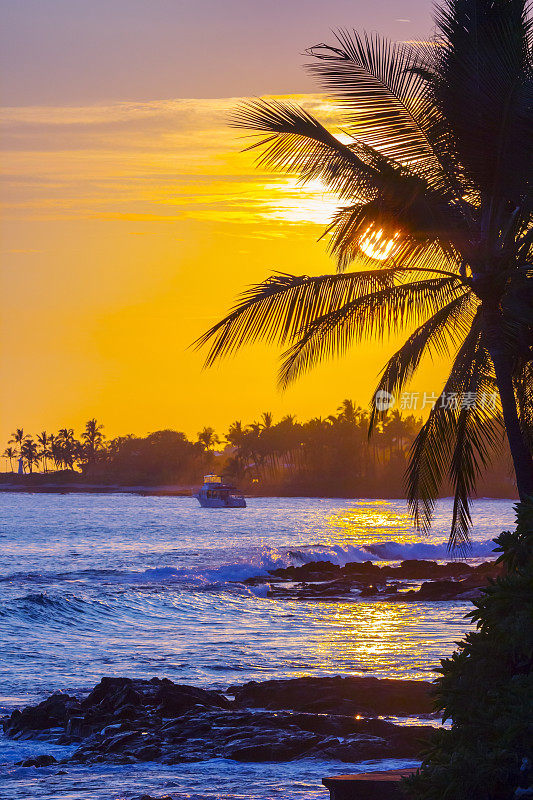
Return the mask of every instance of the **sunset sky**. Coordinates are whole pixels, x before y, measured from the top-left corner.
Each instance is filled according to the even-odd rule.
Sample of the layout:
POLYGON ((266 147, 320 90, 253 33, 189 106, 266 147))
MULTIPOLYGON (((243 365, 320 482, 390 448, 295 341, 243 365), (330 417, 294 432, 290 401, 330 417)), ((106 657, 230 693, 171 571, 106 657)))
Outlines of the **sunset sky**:
MULTIPOLYGON (((226 126, 227 112, 245 96, 289 96, 299 101, 335 130, 341 118, 302 70, 304 47, 331 38, 330 29, 341 26, 380 31, 400 40, 427 38, 431 28, 429 0, 329 0, 269 0, 23 0, 2 0, 2 104, 2 383, 0 433, 2 442, 15 427, 23 426, 30 432, 80 426, 92 415, 104 422, 107 434, 143 433, 168 426, 194 434, 207 423, 223 431, 236 417, 248 421, 269 409, 278 417, 290 411, 302 418, 331 413, 345 396, 367 404, 379 370, 395 342, 360 347, 348 357, 315 370, 283 395, 276 390, 277 351, 257 345, 211 371, 202 371, 202 356, 187 346, 229 308, 238 291, 276 271, 317 274, 335 269, 318 238, 331 215, 332 203, 316 186, 302 190, 291 177, 257 172, 237 133, 226 126)), ((438 392, 441 386, 428 365, 414 387, 438 392)))

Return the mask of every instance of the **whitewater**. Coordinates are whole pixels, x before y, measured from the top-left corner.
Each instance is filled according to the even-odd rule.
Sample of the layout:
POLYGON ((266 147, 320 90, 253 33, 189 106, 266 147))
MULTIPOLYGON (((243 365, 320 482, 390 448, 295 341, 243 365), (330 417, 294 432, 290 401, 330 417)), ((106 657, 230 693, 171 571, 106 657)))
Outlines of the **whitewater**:
MULTIPOLYGON (((178 682, 219 689, 252 680, 309 675, 364 675, 424 679, 434 677, 440 659, 450 653, 467 627, 464 617, 470 608, 466 602, 389 603, 374 599, 339 601, 273 599, 267 596, 268 584, 250 585, 243 582, 279 567, 323 560, 342 565, 353 561, 389 563, 407 559, 449 560, 446 545, 452 501, 438 501, 432 534, 425 538, 413 530, 404 501, 289 498, 249 498, 247 510, 201 509, 193 499, 119 494, 41 494, 1 493, 0 498, 0 716, 59 690, 74 694, 91 688, 103 676, 166 677, 178 682)), ((346 764, 310 760, 280 764, 243 764, 219 760, 169 767, 158 764, 21 767, 14 763, 44 751, 64 759, 70 748, 0 737, 0 798, 50 800, 116 800, 146 793, 190 800, 236 798, 310 800, 327 796, 319 783, 324 775, 346 772, 346 764)), ((513 525, 514 514, 511 500, 475 500, 472 547, 467 557, 474 563, 494 556, 492 538, 513 525)), ((385 761, 363 765, 373 770, 390 766, 385 761)))

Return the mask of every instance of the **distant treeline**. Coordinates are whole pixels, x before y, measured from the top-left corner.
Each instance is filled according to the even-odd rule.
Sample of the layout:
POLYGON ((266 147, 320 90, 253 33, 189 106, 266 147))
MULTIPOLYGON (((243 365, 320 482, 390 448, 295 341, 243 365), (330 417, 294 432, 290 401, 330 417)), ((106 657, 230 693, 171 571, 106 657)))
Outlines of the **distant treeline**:
MULTIPOLYGON (((205 472, 218 472, 245 491, 259 494, 403 497, 403 478, 410 449, 423 420, 396 410, 383 415, 372 436, 368 437, 368 412, 346 399, 335 413, 325 418, 314 418, 302 423, 289 414, 276 423, 271 413, 263 413, 260 419, 249 424, 236 420, 220 438, 212 427, 205 427, 193 442, 183 433, 171 430, 156 431, 145 437, 129 435, 106 440, 103 426, 95 419, 89 420, 78 439, 72 429, 63 428, 56 434, 41 433, 34 438, 18 428, 13 434, 3 454, 10 472, 33 473, 38 469, 52 481, 84 481, 95 484, 133 486, 193 485, 200 483, 205 472)), ((501 447, 494 455, 493 466, 477 489, 480 495, 508 497, 515 496, 508 453, 503 438, 501 447)))

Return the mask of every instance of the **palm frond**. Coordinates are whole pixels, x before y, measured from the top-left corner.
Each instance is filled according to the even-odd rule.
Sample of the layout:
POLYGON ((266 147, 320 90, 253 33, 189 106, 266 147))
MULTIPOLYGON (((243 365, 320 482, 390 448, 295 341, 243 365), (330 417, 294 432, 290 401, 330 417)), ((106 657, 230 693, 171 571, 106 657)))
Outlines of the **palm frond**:
POLYGON ((492 366, 489 355, 481 343, 482 338, 481 321, 478 314, 456 357, 439 402, 432 409, 427 420, 414 442, 406 475, 408 505, 418 529, 426 533, 431 525, 435 503, 447 474, 454 488, 454 505, 449 545, 451 549, 467 545, 470 522, 469 500, 482 466, 488 463, 492 448, 497 444, 502 415, 493 412, 483 404, 483 396, 489 388, 494 389, 492 366))
POLYGON ((377 409, 375 399, 378 392, 383 391, 395 397, 399 394, 412 378, 424 356, 441 356, 449 355, 451 348, 457 348, 467 336, 475 311, 475 302, 469 291, 465 291, 438 311, 412 333, 404 344, 389 360, 383 370, 371 402, 371 413, 369 423, 369 434, 370 436, 380 413, 377 409))
POLYGON ((326 358, 343 355, 353 343, 364 338, 383 338, 387 335, 392 335, 426 317, 434 314, 464 291, 461 281, 457 276, 435 278, 394 285, 364 295, 315 319, 296 333, 297 342, 282 354, 282 363, 278 377, 279 386, 285 387, 301 375, 326 358))
POLYGON ((283 343, 294 338, 300 330, 305 329, 316 319, 339 309, 360 297, 392 285, 396 275, 402 271, 398 268, 391 268, 315 276, 298 276, 281 273, 273 275, 261 283, 252 286, 244 292, 230 313, 199 338, 193 345, 199 348, 212 341, 205 365, 210 366, 219 358, 232 354, 245 344, 260 340, 283 343))
POLYGON ((390 242, 390 259, 399 266, 435 267, 445 265, 456 269, 458 259, 453 244, 454 238, 461 239, 463 235, 456 226, 457 221, 447 208, 439 207, 438 202, 432 205, 425 198, 407 197, 399 192, 393 204, 381 198, 365 203, 340 208, 335 214, 324 235, 329 236, 328 249, 336 258, 338 270, 345 269, 356 257, 366 259, 363 243, 369 232, 381 231, 382 243, 390 242))
POLYGON ((515 387, 520 421, 523 432, 530 444, 531 449, 533 450, 533 363, 531 360, 521 365, 515 379, 515 387))
POLYGON ((532 128, 533 118, 533 95, 531 41, 531 23, 524 0, 500 0, 494 3, 483 0, 448 0, 437 8, 436 17, 439 34, 432 88, 434 104, 447 121, 458 157, 470 182, 488 197, 494 197, 503 191, 508 200, 517 200, 523 193, 524 187, 531 186, 533 154, 532 128))
MULTIPOLYGON (((450 550, 458 550, 464 552, 469 543, 469 532, 472 522, 470 508, 470 499, 475 491, 477 480, 482 472, 490 463, 491 457, 497 448, 501 450, 503 426, 501 418, 476 405, 472 407, 462 407, 455 422, 455 445, 452 456, 449 474, 454 491, 454 499, 451 528, 448 546, 450 550)), ((482 373, 472 376, 470 392, 478 396, 484 393, 485 382, 482 373)), ((481 369, 482 365, 478 362, 477 369, 481 369)), ((484 355, 478 350, 478 356, 484 355)), ((487 366, 488 360, 482 366, 487 366)))
POLYGON ((533 256, 533 225, 531 219, 528 218, 522 232, 517 241, 517 259, 524 261, 530 261, 533 256))
MULTIPOLYGON (((260 148, 258 164, 268 169, 288 171, 298 174, 302 183, 318 179, 341 199, 349 199, 353 205, 347 208, 341 208, 334 218, 328 232, 336 231, 336 247, 340 248, 342 232, 346 227, 348 217, 352 218, 348 226, 353 233, 354 227, 353 216, 368 219, 367 226, 374 220, 391 223, 406 241, 416 236, 418 242, 439 239, 443 248, 446 237, 462 241, 465 235, 463 214, 449 193, 431 186, 426 179, 393 161, 366 143, 355 141, 346 145, 331 134, 309 113, 293 104, 276 101, 257 100, 243 104, 232 116, 232 125, 268 135, 254 142, 248 149, 260 148)), ((341 259, 344 264, 350 251, 357 250, 358 240, 352 237, 341 259)))
POLYGON ((379 171, 365 161, 355 146, 351 147, 341 142, 304 109, 292 103, 259 99, 241 104, 230 117, 230 124, 234 127, 254 131, 256 135, 267 134, 251 144, 246 150, 258 149, 262 151, 257 159, 257 165, 270 170, 278 170, 298 174, 304 183, 310 180, 320 180, 340 197, 372 196, 380 182, 379 171))
POLYGON ((360 34, 355 31, 340 30, 335 33, 336 46, 321 44, 306 51, 315 59, 308 66, 309 71, 318 77, 325 90, 341 101, 348 112, 348 118, 356 137, 393 160, 409 166, 435 181, 441 189, 449 182, 422 122, 425 109, 421 103, 426 80, 421 70, 415 68, 420 65, 417 50, 407 44, 390 41, 376 33, 360 34))
MULTIPOLYGON (((430 527, 436 500, 451 459, 455 434, 456 414, 451 406, 438 402, 431 410, 427 420, 414 441, 406 474, 406 482, 408 505, 417 528, 426 534, 430 527)), ((473 362, 481 334, 479 324, 471 329, 457 355, 441 396, 446 398, 449 393, 460 394, 469 376, 469 367, 473 362)))

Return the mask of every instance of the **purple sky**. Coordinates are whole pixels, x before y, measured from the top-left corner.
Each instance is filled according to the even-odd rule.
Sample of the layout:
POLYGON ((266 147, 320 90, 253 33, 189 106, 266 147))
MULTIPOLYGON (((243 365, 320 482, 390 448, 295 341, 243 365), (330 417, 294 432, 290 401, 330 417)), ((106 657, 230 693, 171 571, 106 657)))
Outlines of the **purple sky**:
POLYGON ((330 29, 341 26, 378 31, 399 40, 426 38, 431 28, 431 0, 234 0, 1 0, 2 13, 0 65, 3 77, 1 91, 3 105, 78 105, 117 100, 154 100, 181 97, 213 97, 305 92, 313 87, 301 69, 303 48, 327 39, 330 29))

